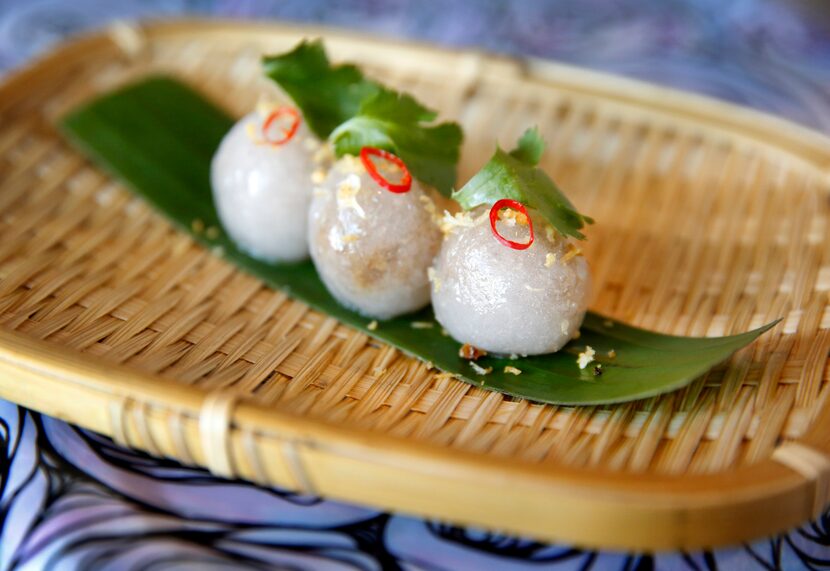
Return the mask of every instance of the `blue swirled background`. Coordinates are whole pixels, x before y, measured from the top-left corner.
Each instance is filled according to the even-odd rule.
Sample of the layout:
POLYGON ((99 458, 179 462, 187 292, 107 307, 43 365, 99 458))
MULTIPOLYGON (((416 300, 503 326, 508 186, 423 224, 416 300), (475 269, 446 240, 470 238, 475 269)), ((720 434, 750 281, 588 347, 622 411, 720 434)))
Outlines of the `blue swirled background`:
MULTIPOLYGON (((491 569, 527 570, 550 569, 830 569, 830 513, 789 533, 728 549, 695 553, 633 554, 588 551, 442 524, 210 477, 207 473, 119 448, 107 439, 0 401, 0 569, 122 570, 155 569, 394 569, 417 570, 491 569)), ((281 0, 0 0, 0 72, 19 66, 60 38, 116 19, 171 16, 186 13, 220 17, 267 18, 345 26, 380 35, 419 39, 450 46, 473 46, 510 54, 542 56, 696 91, 763 109, 830 133, 830 0, 719 0, 489 0, 458 2, 443 0, 281 0)))
POLYGON ((163 17, 186 13, 212 17, 262 19, 273 18, 348 27, 384 36, 413 38, 450 46, 473 46, 504 53, 546 57, 698 91, 770 111, 830 132, 830 3, 826 0, 539 0, 173 0, 0 0, 0 69, 18 65, 49 44, 69 34, 120 18, 163 17))

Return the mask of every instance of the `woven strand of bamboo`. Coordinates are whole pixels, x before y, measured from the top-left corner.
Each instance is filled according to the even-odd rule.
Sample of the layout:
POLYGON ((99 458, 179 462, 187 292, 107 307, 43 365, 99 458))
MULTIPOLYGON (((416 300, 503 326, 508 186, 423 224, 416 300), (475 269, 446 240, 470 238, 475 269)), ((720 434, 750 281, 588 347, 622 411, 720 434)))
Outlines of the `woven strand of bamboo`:
POLYGON ((114 27, 107 32, 76 41, 4 82, 0 98, 0 396, 107 434, 119 443, 208 468, 215 474, 552 539, 606 547, 649 549, 711 546, 775 532, 821 512, 830 494, 830 410, 828 395, 830 336, 830 141, 805 129, 727 104, 545 62, 522 62, 358 38, 336 32, 250 24, 183 22, 114 27), (615 406, 575 408, 533 404, 454 381, 249 277, 193 243, 70 148, 55 131, 55 120, 75 104, 149 72, 172 72, 239 116, 274 88, 259 77, 260 54, 283 50, 308 35, 323 35, 336 59, 360 62, 371 75, 414 94, 466 128, 460 179, 467 179, 491 153, 496 140, 506 147, 529 125, 538 124, 549 145, 542 164, 594 219, 585 250, 595 281, 594 309, 651 329, 682 335, 719 335, 742 331, 782 316, 785 320, 757 342, 678 393, 615 406))

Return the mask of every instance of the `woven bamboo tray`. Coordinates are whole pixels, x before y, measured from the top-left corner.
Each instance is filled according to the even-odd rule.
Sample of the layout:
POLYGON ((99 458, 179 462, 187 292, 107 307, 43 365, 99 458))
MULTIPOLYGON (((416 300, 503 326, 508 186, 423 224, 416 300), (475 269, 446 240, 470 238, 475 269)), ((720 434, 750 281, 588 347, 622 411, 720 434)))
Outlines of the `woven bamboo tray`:
POLYGON ((818 514, 828 501, 830 422, 827 357, 830 346, 830 141, 810 131, 752 111, 644 84, 539 61, 522 62, 349 36, 328 30, 236 23, 179 22, 119 27, 73 42, 7 79, 0 89, 0 397, 112 436, 120 443, 249 480, 411 513, 583 545, 639 549, 690 548, 732 543, 785 529, 818 514), (258 75, 261 52, 286 50, 302 37, 323 35, 336 58, 363 62, 370 74, 410 91, 462 123, 467 132, 460 178, 465 181, 492 152, 494 137, 507 146, 526 126, 538 123, 551 146, 542 162, 583 210, 596 218, 586 249, 597 288, 592 308, 642 326, 674 334, 717 335, 743 331, 783 315, 785 321, 725 364, 676 394, 610 407, 568 408, 533 404, 437 377, 424 366, 259 283, 197 246, 71 149, 55 130, 55 120, 77 103, 149 72, 172 72, 241 116, 268 86, 258 75))

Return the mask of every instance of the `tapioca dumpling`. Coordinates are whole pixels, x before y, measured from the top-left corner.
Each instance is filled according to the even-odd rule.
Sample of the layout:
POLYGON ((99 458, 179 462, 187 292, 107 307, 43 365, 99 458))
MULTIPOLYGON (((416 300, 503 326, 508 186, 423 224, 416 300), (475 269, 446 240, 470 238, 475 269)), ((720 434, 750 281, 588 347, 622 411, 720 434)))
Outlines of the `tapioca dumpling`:
POLYGON ((341 304, 370 318, 386 319, 417 310, 427 305, 430 298, 428 270, 440 246, 441 234, 434 218, 434 205, 429 193, 416 181, 412 181, 411 189, 404 193, 394 193, 380 186, 368 173, 358 158, 347 155, 335 163, 323 185, 315 189, 309 213, 309 244, 311 257, 322 280, 332 294, 341 304))
MULTIPOLYGON (((457 341, 497 354, 535 355, 558 351, 577 333, 585 314, 589 300, 591 281, 587 262, 571 242, 554 231, 539 214, 530 209, 529 214, 535 230, 535 239, 529 248, 522 250, 511 249, 497 240, 491 230, 487 207, 480 207, 457 217, 462 223, 453 224, 448 232, 435 264, 432 288, 432 301, 437 320, 457 341)), ((527 242, 528 228, 511 220, 499 219, 496 224, 501 236, 516 242, 527 242)))
MULTIPOLYGON (((283 144, 269 144, 263 137, 263 126, 269 115, 260 111, 250 113, 235 124, 223 140, 212 161, 211 176, 214 202, 222 224, 230 237, 243 251, 256 258, 269 262, 292 262, 308 258, 307 229, 307 212, 313 187, 312 176, 316 168, 314 156, 320 145, 297 114, 299 123, 293 136, 283 144)), ((291 123, 283 123, 273 129, 287 129, 291 123)), ((273 136, 282 137, 285 133, 278 132, 273 136)))

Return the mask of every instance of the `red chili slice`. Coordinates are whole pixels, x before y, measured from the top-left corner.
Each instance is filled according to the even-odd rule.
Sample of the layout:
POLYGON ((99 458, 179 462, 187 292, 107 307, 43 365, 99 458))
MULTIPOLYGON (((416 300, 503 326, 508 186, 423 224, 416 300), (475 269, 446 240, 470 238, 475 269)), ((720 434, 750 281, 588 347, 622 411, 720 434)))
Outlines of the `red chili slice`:
POLYGON ((533 224, 525 206, 516 200, 508 199, 500 199, 492 207, 489 215, 491 228, 494 235, 499 242, 506 246, 516 250, 524 250, 530 247, 534 241, 534 235, 533 224), (516 242, 509 240, 498 233, 496 225, 501 209, 509 208, 520 212, 527 217, 529 232, 529 241, 525 243, 516 242))
POLYGON ((297 132, 301 121, 301 117, 298 111, 291 107, 284 106, 278 108, 270 113, 262 125, 262 137, 264 142, 273 146, 279 146, 291 140, 297 132), (282 138, 275 139, 269 138, 269 132, 271 128, 277 120, 286 116, 290 118, 291 122, 287 127, 282 129, 282 138))
POLYGON ((382 187, 394 193, 406 193, 411 189, 412 181, 411 175, 403 161, 395 155, 387 151, 372 147, 363 147, 360 152, 360 157, 363 164, 370 176, 382 187), (393 183, 378 172, 376 164, 372 160, 372 156, 379 157, 396 165, 403 173, 402 180, 398 183, 393 183))

